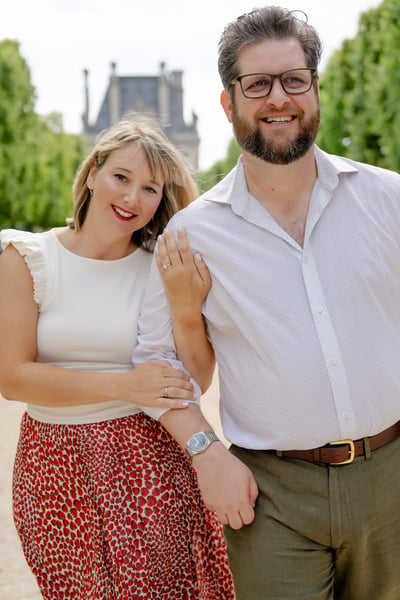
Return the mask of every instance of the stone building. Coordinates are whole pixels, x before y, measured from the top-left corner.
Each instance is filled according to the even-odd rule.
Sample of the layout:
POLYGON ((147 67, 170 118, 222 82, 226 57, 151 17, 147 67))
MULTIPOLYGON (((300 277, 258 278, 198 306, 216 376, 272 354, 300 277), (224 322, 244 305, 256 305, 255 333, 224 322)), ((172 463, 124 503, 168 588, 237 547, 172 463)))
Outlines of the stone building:
POLYGON ((167 72, 165 64, 161 62, 159 75, 150 76, 121 76, 117 75, 115 63, 111 63, 111 72, 108 86, 97 117, 94 123, 89 123, 89 70, 84 70, 85 100, 85 109, 82 117, 83 123, 83 131, 91 145, 98 133, 117 121, 126 112, 132 110, 152 115, 158 118, 168 137, 175 146, 187 157, 194 168, 198 168, 199 137, 197 127, 197 115, 192 112, 192 121, 189 125, 185 123, 183 115, 183 100, 182 71, 175 71, 167 72))

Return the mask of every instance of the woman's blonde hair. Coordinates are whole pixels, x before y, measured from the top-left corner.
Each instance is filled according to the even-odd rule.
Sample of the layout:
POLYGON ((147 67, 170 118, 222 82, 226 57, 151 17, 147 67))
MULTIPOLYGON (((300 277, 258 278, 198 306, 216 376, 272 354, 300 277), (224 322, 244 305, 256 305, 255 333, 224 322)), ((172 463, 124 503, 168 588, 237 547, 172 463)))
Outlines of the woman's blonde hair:
POLYGON ((115 125, 99 134, 92 151, 79 167, 74 180, 72 190, 74 207, 73 216, 68 222, 71 227, 79 230, 83 225, 91 198, 91 194, 87 186, 87 180, 90 170, 95 164, 98 169, 102 167, 111 153, 129 143, 136 143, 146 153, 154 179, 158 180, 161 176, 165 181, 161 202, 151 221, 143 228, 133 233, 132 240, 140 247, 149 251, 153 250, 157 236, 162 232, 170 218, 179 210, 185 207, 198 196, 198 190, 191 173, 191 169, 183 156, 168 139, 157 122, 153 119, 147 116, 133 112, 129 112, 115 125))

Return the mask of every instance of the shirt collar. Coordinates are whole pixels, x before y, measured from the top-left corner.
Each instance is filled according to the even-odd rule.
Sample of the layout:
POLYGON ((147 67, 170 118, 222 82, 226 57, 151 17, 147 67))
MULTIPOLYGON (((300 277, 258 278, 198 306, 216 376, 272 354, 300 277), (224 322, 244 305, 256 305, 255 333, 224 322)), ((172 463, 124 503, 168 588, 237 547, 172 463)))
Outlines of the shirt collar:
POLYGON ((329 154, 321 150, 318 146, 314 146, 316 165, 317 163, 318 177, 319 184, 322 188, 333 191, 337 187, 339 180, 339 175, 342 173, 352 173, 359 172, 356 163, 350 161, 346 158, 329 154))
MULTIPOLYGON (((244 172, 242 157, 239 157, 238 163, 221 181, 208 191, 203 194, 203 200, 236 206, 238 202, 248 201, 251 196, 247 188, 244 172)), ((339 177, 340 173, 353 173, 358 171, 357 164, 343 157, 329 154, 323 151, 315 144, 314 149, 318 172, 318 180, 321 187, 327 190, 333 191, 338 185, 339 177)))

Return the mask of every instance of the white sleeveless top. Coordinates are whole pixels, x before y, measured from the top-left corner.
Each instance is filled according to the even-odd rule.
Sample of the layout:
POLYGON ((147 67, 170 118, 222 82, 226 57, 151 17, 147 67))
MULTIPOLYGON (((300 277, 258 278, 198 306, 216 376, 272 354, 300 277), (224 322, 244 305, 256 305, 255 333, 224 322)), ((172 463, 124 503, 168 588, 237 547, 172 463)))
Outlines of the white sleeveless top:
MULTIPOLYGON (((124 258, 115 260, 98 260, 82 257, 70 252, 60 243, 53 230, 42 233, 32 233, 8 229, 1 232, 0 237, 3 250, 11 243, 25 259, 33 279, 34 299, 40 309, 37 332, 38 362, 81 371, 100 372, 123 372, 132 368, 131 358, 137 335, 137 324, 146 281, 152 257, 151 253, 138 249, 124 258)), ((46 423, 73 424, 96 422, 131 415, 141 410, 134 405, 123 400, 71 407, 45 407, 27 404, 27 411, 32 418, 46 423)))

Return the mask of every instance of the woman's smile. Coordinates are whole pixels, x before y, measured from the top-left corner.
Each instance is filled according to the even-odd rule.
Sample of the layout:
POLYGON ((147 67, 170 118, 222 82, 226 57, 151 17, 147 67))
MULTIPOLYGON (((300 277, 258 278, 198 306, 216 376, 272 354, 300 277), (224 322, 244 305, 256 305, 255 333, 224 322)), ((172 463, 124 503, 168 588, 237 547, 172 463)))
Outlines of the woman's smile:
POLYGON ((112 204, 112 208, 117 217, 124 221, 128 221, 131 220, 137 216, 137 214, 127 211, 121 208, 116 205, 112 204))

